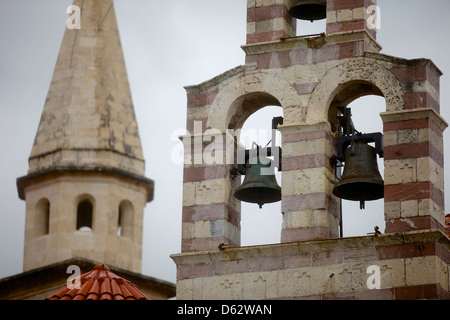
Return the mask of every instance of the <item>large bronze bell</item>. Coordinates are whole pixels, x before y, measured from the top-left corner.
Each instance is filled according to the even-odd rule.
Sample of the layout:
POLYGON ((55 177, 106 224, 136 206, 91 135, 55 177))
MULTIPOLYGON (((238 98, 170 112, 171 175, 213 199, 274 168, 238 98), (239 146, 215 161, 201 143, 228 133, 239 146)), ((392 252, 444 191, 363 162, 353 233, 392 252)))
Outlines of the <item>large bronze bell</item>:
POLYGON ((291 8, 289 12, 292 17, 303 20, 308 20, 312 22, 316 20, 326 19, 326 0, 297 0, 291 8))
POLYGON ((267 203, 277 202, 281 200, 281 188, 277 183, 272 162, 269 158, 261 157, 253 157, 246 161, 245 168, 245 177, 241 186, 235 191, 234 195, 237 199, 245 202, 258 204, 260 208, 267 203))
POLYGON ((345 164, 344 171, 340 180, 335 186, 333 190, 333 194, 340 198, 353 201, 360 201, 361 209, 364 209, 364 202, 380 199, 384 197, 384 182, 379 171, 377 161, 375 149, 363 141, 358 141, 346 149, 345 154, 345 164))

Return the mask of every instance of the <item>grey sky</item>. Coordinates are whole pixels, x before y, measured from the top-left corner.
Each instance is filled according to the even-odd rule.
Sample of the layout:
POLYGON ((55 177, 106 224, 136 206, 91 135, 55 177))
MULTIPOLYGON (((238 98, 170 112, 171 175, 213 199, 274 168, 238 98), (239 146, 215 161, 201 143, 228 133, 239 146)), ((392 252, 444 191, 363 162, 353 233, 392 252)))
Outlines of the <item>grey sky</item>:
MULTIPOLYGON (((197 84, 244 63, 244 53, 239 46, 245 44, 246 22, 246 0, 178 0, 166 1, 144 0, 115 0, 115 6, 134 104, 146 161, 146 176, 155 180, 155 200, 146 206, 144 217, 143 274, 175 282, 176 276, 175 265, 168 255, 180 252, 181 232, 182 166, 171 163, 171 153, 177 142, 172 139, 176 129, 185 129, 186 95, 183 86, 197 84)), ((0 278, 22 272, 25 211, 25 202, 18 199, 15 178, 25 175, 28 169, 28 159, 46 97, 68 16, 66 10, 72 0, 0 0, 0 148, 2 155, 0 162, 0 201, 2 205, 0 212, 0 278)), ((381 11, 381 28, 378 32, 378 40, 383 48, 382 53, 405 58, 429 58, 445 73, 441 80, 441 115, 450 121, 450 44, 449 40, 450 20, 447 16, 450 11, 450 0, 378 0, 381 11)), ((261 211, 249 206, 243 206, 242 245, 279 242, 281 223, 279 204, 274 204, 261 211)), ((362 213, 354 204, 345 204, 344 227, 347 235, 364 235, 383 220, 382 201, 365 205, 369 208, 362 213)), ((374 130, 381 131, 381 125, 374 117, 384 109, 383 99, 372 97, 358 100, 355 110, 355 121, 367 132, 369 125, 375 124, 374 130)), ((324 31, 323 23, 309 23, 300 24, 300 35, 324 31)), ((261 113, 251 126, 269 127, 272 114, 261 113)), ((446 185, 448 186, 449 173, 446 169, 446 185)), ((450 144, 446 130, 445 145, 450 144)), ((450 196, 446 196, 446 204, 449 205, 450 196)), ((444 158, 448 162, 448 151, 444 158)))

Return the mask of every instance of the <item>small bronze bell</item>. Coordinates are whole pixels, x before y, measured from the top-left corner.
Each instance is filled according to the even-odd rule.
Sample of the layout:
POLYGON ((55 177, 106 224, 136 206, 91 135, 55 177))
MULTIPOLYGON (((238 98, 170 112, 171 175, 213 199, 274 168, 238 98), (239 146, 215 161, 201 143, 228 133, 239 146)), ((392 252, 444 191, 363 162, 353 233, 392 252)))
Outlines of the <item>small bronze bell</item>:
POLYGON ((340 180, 335 186, 333 190, 333 194, 340 198, 353 201, 359 201, 363 210, 365 201, 370 201, 380 199, 384 197, 384 182, 379 171, 376 156, 375 148, 362 141, 356 141, 354 145, 347 148, 345 152, 345 164, 344 171, 340 180))
POLYGON ((312 22, 316 20, 326 19, 326 0, 297 0, 290 10, 289 12, 292 17, 302 20, 308 20, 312 22))
POLYGON ((281 188, 277 183, 271 159, 264 157, 253 157, 246 161, 245 168, 245 177, 243 183, 234 193, 235 198, 245 202, 258 204, 260 208, 267 203, 277 202, 281 200, 281 188))

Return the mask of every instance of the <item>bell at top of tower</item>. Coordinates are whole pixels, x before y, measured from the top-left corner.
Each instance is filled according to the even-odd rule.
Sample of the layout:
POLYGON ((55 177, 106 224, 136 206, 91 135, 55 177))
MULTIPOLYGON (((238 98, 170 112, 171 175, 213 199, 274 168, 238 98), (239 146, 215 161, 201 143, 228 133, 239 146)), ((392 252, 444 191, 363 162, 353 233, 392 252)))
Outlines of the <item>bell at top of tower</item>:
POLYGON ((294 4, 289 11, 290 15, 295 18, 302 20, 308 20, 312 22, 316 20, 321 20, 326 18, 326 0, 296 0, 294 4))

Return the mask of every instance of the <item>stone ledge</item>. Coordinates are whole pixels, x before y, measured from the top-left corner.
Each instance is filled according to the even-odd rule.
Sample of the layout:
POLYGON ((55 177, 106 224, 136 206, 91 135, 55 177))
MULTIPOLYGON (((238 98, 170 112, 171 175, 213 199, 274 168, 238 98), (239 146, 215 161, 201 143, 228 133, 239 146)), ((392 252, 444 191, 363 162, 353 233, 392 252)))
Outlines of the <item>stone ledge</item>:
POLYGON ((80 174, 103 174, 119 176, 135 181, 144 185, 147 191, 147 202, 152 202, 154 190, 154 181, 145 177, 113 167, 103 167, 85 168, 73 167, 67 166, 69 167, 54 167, 44 170, 38 171, 16 179, 19 198, 25 201, 25 189, 32 181, 50 176, 69 174, 77 173, 80 174))
POLYGON ((421 231, 314 241, 234 248, 229 247, 222 250, 202 251, 172 255, 171 257, 177 265, 177 299, 229 299, 233 300, 246 299, 354 299, 358 300, 373 299, 401 300, 408 299, 450 299, 448 269, 450 262, 450 239, 438 230, 421 231), (368 268, 373 266, 379 267, 379 286, 376 291, 369 287, 368 281, 372 278, 368 268))
POLYGON ((374 45, 374 49, 380 51, 381 47, 374 38, 364 31, 356 31, 351 33, 347 32, 335 33, 331 35, 320 34, 314 35, 309 35, 286 38, 274 41, 262 42, 240 46, 247 55, 256 55, 264 53, 297 49, 308 49, 311 44, 311 41, 320 41, 324 45, 330 45, 349 42, 360 41, 367 41, 374 45))
POLYGON ((243 73, 245 70, 245 66, 238 66, 234 68, 229 70, 228 70, 221 74, 203 82, 199 84, 195 85, 185 86, 184 88, 188 94, 199 94, 205 91, 218 85, 221 85, 228 80, 239 74, 243 73))
POLYGON ((177 265, 205 263, 211 263, 215 262, 266 257, 274 257, 284 255, 288 255, 301 254, 315 252, 324 252, 342 249, 363 249, 372 246, 378 247, 407 244, 429 242, 437 242, 450 251, 450 238, 445 235, 442 231, 435 229, 433 230, 426 230, 397 233, 384 234, 377 236, 364 236, 333 239, 301 242, 242 247, 232 247, 221 250, 202 251, 174 254, 170 256, 177 265))

